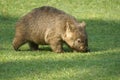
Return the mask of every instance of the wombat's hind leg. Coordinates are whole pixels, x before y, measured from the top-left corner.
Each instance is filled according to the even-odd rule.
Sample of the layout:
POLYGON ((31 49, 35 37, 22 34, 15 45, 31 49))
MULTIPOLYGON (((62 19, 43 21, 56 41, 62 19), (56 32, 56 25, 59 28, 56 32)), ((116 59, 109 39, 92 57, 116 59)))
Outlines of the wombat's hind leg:
POLYGON ((13 47, 16 51, 20 51, 19 48, 21 46, 27 42, 23 39, 19 37, 17 37, 19 38, 15 37, 12 43, 13 47))
POLYGON ((33 42, 29 42, 30 51, 31 50, 39 50, 38 44, 37 44, 33 42))

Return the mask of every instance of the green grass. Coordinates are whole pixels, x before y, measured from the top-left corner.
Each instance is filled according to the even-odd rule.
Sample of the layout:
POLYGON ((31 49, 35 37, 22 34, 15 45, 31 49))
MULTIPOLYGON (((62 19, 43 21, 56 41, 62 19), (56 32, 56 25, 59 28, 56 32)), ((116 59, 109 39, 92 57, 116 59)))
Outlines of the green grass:
MULTIPOLYGON (((120 0, 27 0, 0 0, 0 80, 120 80, 120 0), (79 53, 66 52, 66 53, 62 54, 58 54, 51 51, 49 46, 40 46, 41 49, 42 47, 42 51, 23 51, 17 52, 13 50, 11 43, 14 36, 14 28, 15 24, 19 18, 25 14, 33 9, 33 8, 42 6, 44 5, 48 5, 56 7, 76 17, 79 21, 83 21, 84 20, 87 24, 87 29, 89 41, 89 47, 91 50, 91 52, 85 54, 79 53)), ((29 48, 26 44, 21 48, 26 50, 29 48)), ((69 49, 65 47, 64 47, 66 51, 70 50, 69 49)))

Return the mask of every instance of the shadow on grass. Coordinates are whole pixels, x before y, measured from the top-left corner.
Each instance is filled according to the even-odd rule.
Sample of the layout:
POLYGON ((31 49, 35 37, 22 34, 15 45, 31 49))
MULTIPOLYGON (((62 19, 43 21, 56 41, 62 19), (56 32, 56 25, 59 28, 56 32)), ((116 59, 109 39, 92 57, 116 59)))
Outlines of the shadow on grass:
MULTIPOLYGON (((37 77, 43 79, 45 78, 47 80, 51 74, 53 74, 57 76, 59 75, 59 72, 63 72, 64 73, 60 75, 63 76, 67 74, 67 73, 64 72, 68 71, 70 75, 66 75, 68 76, 73 75, 70 79, 67 77, 63 77, 66 78, 68 80, 77 80, 84 79, 82 80, 90 79, 92 79, 91 80, 100 78, 104 79, 111 79, 111 77, 115 77, 118 78, 119 76, 119 67, 120 65, 118 57, 119 58, 115 53, 113 56, 113 53, 109 53, 109 57, 108 54, 106 54, 101 55, 97 54, 94 56, 83 56, 81 57, 80 55, 76 56, 72 56, 71 58, 64 58, 64 57, 61 59, 53 59, 50 57, 54 55, 47 56, 49 57, 46 59, 41 57, 40 59, 21 60, 11 61, 0 63, 0 79, 3 80, 12 80, 16 78, 20 78, 27 77, 25 78, 31 77, 29 78, 37 77), (72 74, 71 72, 72 70, 72 74)), ((56 78, 59 80, 63 80, 62 77, 60 77, 56 78)), ((36 57, 35 55, 34 57, 36 57)))
MULTIPOLYGON (((120 33, 119 29, 120 31, 120 26, 119 28, 120 24, 119 21, 108 20, 108 21, 97 19, 93 20, 95 19, 91 20, 85 19, 84 20, 87 24, 86 30, 87 29, 89 43, 87 44, 89 44, 89 48, 90 48, 92 52, 100 51, 104 51, 112 48, 118 48, 120 47, 119 43, 120 45, 120 39, 119 37, 120 33)), ((14 29, 15 24, 18 19, 18 18, 9 17, 5 18, 0 15, 0 27, 1 25, 0 30, 0 45, 2 48, 3 49, 7 48, 5 47, 7 46, 2 46, 3 44, 10 45, 11 45, 13 37, 14 37, 14 31, 15 27, 14 29)), ((52 50, 48 47, 43 47, 45 48, 41 48, 41 50, 48 50, 46 51, 52 50)), ((69 48, 65 47, 64 46, 65 51, 70 52, 71 50, 69 48)), ((13 48, 9 47, 7 47, 11 49, 13 48)))

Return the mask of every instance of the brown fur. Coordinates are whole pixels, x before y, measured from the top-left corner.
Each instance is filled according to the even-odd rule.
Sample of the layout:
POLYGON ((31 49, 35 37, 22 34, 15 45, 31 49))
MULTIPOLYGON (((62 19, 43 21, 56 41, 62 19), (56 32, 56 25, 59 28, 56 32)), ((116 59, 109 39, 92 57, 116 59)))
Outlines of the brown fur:
POLYGON ((85 23, 80 23, 72 16, 62 11, 52 7, 48 6, 44 6, 39 8, 34 9, 30 12, 24 16, 17 22, 16 27, 16 31, 15 36, 13 42, 13 46, 16 51, 17 49, 18 51, 19 47, 28 42, 30 47, 30 49, 34 50, 38 50, 38 45, 40 44, 42 45, 49 44, 54 52, 63 52, 62 46, 63 42, 65 42, 73 49, 77 51, 84 52, 86 52, 88 48, 87 40, 87 36, 85 30, 85 23))

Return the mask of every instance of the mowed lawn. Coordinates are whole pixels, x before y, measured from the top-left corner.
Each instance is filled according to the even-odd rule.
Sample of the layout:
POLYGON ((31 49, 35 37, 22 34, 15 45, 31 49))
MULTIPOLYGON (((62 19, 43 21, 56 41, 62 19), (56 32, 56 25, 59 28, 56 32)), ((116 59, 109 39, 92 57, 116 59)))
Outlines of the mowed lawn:
POLYGON ((120 80, 120 0, 0 0, 0 80, 120 80), (49 46, 40 46, 41 50, 42 51, 27 51, 29 48, 27 44, 21 47, 22 51, 17 52, 13 50, 12 45, 12 41, 14 36, 15 30, 15 25, 18 19, 30 11, 34 8, 39 7, 45 5, 47 5, 55 7, 64 11, 74 16, 81 22, 81 21, 85 21, 87 24, 86 30, 87 30, 89 42, 89 47, 92 51, 88 53, 80 53, 70 52, 70 49, 65 46, 64 47, 64 48, 66 52, 63 54, 59 54, 52 52, 49 46))

